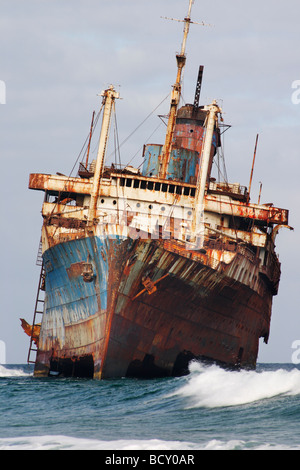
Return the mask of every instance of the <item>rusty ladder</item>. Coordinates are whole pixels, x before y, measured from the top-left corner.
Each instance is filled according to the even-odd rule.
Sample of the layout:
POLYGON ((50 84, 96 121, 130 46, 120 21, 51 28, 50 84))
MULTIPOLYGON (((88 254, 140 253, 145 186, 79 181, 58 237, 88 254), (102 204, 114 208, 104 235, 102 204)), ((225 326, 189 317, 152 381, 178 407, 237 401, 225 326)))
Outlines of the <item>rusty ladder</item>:
POLYGON ((43 263, 42 252, 42 245, 40 240, 40 243, 37 257, 36 264, 41 267, 37 292, 34 311, 32 326, 32 333, 30 338, 30 342, 28 354, 27 362, 35 364, 36 360, 31 359, 32 353, 37 353, 37 348, 33 342, 33 335, 34 327, 36 324, 36 320, 37 314, 44 314, 44 306, 45 298, 44 294, 45 288, 45 272, 43 263))

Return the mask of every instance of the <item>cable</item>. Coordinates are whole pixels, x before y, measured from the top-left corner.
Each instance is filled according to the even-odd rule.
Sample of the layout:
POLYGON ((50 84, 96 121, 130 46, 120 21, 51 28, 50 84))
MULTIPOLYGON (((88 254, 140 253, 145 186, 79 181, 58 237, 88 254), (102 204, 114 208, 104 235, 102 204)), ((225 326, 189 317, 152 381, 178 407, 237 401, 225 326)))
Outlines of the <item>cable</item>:
MULTIPOLYGON (((119 146, 120 149, 132 136, 148 119, 161 105, 169 96, 170 94, 169 92, 168 94, 147 116, 124 140, 119 146)), ((108 155, 111 156, 112 154, 108 155)))

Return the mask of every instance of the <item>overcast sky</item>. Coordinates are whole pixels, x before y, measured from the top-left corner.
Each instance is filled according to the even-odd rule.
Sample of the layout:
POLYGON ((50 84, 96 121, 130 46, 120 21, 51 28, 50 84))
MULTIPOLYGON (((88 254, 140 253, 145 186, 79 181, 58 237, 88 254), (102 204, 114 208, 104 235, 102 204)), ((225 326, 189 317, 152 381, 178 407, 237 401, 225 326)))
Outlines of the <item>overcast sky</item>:
MULTIPOLYGON (((89 131, 92 112, 100 108, 100 98, 96 95, 112 83, 120 92, 122 99, 117 102, 119 141, 123 141, 168 95, 176 75, 175 52, 180 52, 183 24, 166 20, 160 17, 184 18, 188 9, 188 0, 0 0, 1 13, 0 22, 0 151, 1 173, 1 254, 0 339, 6 343, 7 363, 26 363, 29 342, 20 325, 19 317, 32 321, 39 271, 35 264, 41 232, 41 209, 43 193, 28 190, 28 173, 70 173, 89 131), (3 83, 7 87, 4 101, 3 83)), ((262 201, 290 210, 290 223, 296 231, 281 230, 277 239, 277 247, 282 265, 282 278, 278 296, 274 300, 271 334, 268 346, 261 344, 259 362, 291 362, 293 341, 300 339, 299 276, 299 196, 300 106, 292 96, 297 90, 292 88, 293 81, 300 80, 300 0, 253 0, 249 2, 237 0, 196 0, 192 12, 192 20, 213 26, 192 25, 187 45, 187 63, 184 74, 183 95, 185 102, 193 102, 199 64, 205 66, 200 104, 208 104, 215 98, 223 108, 225 123, 233 126, 226 134, 224 147, 229 181, 248 186, 256 135, 260 133, 253 182, 252 200, 257 202, 259 182, 263 182, 262 201)), ((165 100, 148 121, 122 147, 122 163, 141 164, 140 149, 150 136, 152 142, 160 143, 164 125, 152 136, 160 121, 157 115, 168 113, 168 100, 165 100)))

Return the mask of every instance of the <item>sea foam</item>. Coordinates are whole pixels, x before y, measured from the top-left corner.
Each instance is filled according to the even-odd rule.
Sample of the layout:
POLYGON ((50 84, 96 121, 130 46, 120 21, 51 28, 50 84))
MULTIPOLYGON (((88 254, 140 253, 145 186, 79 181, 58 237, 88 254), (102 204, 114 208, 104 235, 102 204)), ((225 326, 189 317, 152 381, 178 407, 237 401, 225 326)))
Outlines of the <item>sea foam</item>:
POLYGON ((169 441, 157 439, 143 440, 137 440, 133 439, 105 441, 101 440, 84 438, 77 438, 69 436, 59 435, 47 435, 43 436, 31 436, 11 438, 0 438, 0 450, 94 450, 109 451, 113 450, 124 451, 154 451, 171 452, 186 451, 195 452, 199 450, 275 450, 300 450, 300 446, 273 445, 268 443, 248 442, 241 440, 233 440, 223 441, 214 439, 202 444, 190 442, 173 441, 169 441))
POLYGON ((297 369, 288 370, 280 369, 273 371, 231 371, 225 370, 217 366, 205 366, 196 362, 192 362, 190 366, 190 375, 186 377, 187 382, 171 395, 178 395, 187 398, 187 408, 200 407, 206 407, 210 408, 235 406, 247 404, 266 399, 283 395, 296 395, 300 394, 300 371, 297 369))
POLYGON ((8 366, 0 365, 0 378, 18 377, 22 377, 31 376, 32 372, 28 370, 28 368, 16 365, 12 366, 8 366))

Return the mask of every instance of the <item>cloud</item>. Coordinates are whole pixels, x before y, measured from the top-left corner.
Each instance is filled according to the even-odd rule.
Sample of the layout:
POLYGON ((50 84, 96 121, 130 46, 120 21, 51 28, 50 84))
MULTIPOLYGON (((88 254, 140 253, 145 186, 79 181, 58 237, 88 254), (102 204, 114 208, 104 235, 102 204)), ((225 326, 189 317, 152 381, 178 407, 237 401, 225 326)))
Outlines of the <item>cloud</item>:
MULTIPOLYGON (((4 298, 0 313, 0 331, 6 334, 8 360, 26 360, 22 331, 15 331, 15 320, 21 310, 26 311, 30 321, 38 275, 33 264, 40 236, 42 194, 27 191, 29 172, 58 172, 69 173, 88 133, 92 111, 100 108, 99 92, 112 82, 120 89, 122 99, 117 106, 120 141, 126 138, 168 94, 175 79, 176 69, 175 52, 180 50, 183 24, 166 20, 159 17, 184 18, 189 3, 181 0, 154 0, 150 2, 130 0, 11 0, 3 5, 0 22, 1 62, 0 79, 6 83, 7 100, 5 105, 0 105, 0 158, 3 180, 1 187, 3 210, 1 241, 6 248, 1 269, 1 277, 4 281, 4 298), (11 347, 16 338, 20 339, 21 348, 11 347), (13 299, 12 291, 19 293, 13 299)), ((212 0, 196 0, 193 7, 192 20, 214 24, 210 26, 191 25, 187 48, 187 64, 184 74, 184 100, 192 103, 199 64, 205 65, 201 102, 206 104, 216 98, 223 104, 225 122, 234 126, 225 135, 225 153, 230 180, 248 184, 256 133, 260 134, 259 146, 253 184, 253 198, 257 198, 259 181, 263 181, 263 198, 290 209, 293 224, 299 227, 299 195, 298 186, 299 164, 299 127, 300 107, 291 102, 292 82, 300 79, 297 55, 300 49, 299 18, 300 8, 298 0, 251 2, 212 0)), ((287 343, 298 327, 295 295, 284 278, 271 328, 284 331, 286 311, 290 311, 290 323, 295 326, 287 333, 284 349, 277 344, 270 350, 271 357, 288 359, 287 343)), ((168 113, 168 99, 122 150, 124 162, 129 161, 159 123, 156 113, 168 113)), ((284 268, 284 276, 294 275, 293 265, 299 265, 299 256, 295 249, 299 235, 279 234, 278 244, 284 268)))

